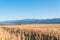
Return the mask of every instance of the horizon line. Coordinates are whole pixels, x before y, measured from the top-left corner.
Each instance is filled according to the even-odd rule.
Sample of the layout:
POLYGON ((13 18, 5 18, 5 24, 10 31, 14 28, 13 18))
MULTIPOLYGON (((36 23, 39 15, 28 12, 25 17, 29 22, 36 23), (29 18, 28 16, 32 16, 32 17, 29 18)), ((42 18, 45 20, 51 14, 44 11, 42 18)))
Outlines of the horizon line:
POLYGON ((0 22, 9 21, 20 20, 29 20, 34 19, 37 20, 35 19, 39 20, 43 20, 54 19, 60 19, 60 18, 40 18, 42 19, 36 18, 32 18, 28 19, 16 19, 4 20, 2 21, 1 19, 0 22))

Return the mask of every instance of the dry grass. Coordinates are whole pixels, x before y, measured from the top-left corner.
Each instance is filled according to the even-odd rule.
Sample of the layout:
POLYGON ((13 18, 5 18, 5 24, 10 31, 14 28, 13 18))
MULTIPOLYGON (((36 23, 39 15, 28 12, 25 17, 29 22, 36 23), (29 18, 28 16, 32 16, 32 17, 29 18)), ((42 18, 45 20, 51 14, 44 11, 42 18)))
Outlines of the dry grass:
POLYGON ((15 25, 0 25, 0 40, 60 40, 60 24, 28 24, 20 25, 22 24, 18 25, 17 24, 15 25))

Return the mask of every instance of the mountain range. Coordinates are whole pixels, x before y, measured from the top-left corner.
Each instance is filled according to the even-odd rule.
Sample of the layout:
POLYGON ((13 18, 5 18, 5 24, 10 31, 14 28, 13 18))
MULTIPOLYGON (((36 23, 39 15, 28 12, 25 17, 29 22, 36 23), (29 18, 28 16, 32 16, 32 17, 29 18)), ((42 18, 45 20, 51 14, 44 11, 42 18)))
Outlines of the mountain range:
POLYGON ((12 20, 8 21, 0 22, 0 24, 60 24, 60 18, 55 18, 53 19, 30 19, 18 20, 12 20))

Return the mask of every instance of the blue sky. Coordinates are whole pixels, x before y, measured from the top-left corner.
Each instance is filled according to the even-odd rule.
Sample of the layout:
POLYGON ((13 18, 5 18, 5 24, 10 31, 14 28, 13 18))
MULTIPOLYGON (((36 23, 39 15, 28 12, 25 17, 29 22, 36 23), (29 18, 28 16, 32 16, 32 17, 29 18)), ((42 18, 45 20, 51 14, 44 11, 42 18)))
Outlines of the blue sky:
POLYGON ((0 21, 10 20, 14 20, 27 19, 43 19, 56 18, 60 18, 60 0, 0 0, 0 21))

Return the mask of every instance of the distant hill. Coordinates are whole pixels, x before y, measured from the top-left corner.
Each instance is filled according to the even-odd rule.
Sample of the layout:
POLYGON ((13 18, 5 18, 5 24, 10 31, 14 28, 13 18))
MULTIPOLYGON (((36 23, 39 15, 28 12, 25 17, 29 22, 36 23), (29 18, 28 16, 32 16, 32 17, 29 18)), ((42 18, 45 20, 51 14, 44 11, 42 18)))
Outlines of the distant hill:
POLYGON ((56 18, 54 19, 30 19, 18 20, 14 20, 8 21, 0 22, 0 24, 60 24, 60 18, 56 18))

